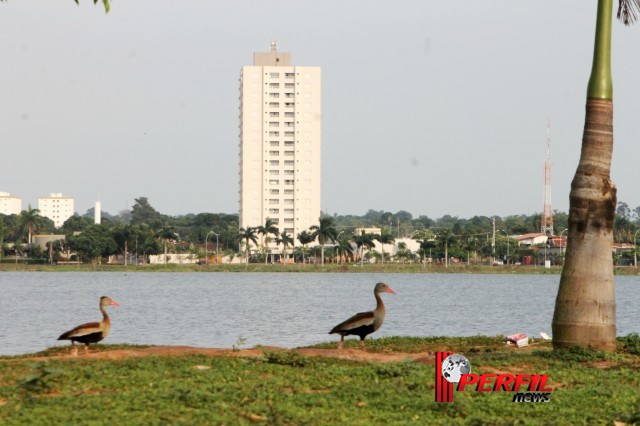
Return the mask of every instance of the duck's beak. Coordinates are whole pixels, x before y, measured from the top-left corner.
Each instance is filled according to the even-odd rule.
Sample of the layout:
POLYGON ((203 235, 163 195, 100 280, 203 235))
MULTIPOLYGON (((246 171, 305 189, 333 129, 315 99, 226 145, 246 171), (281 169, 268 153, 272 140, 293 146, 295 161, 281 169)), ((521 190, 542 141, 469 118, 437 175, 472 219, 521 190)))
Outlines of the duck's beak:
POLYGON ((387 292, 388 292, 395 295, 396 294, 395 291, 393 291, 389 286, 386 291, 387 292))
POLYGON ((116 306, 120 306, 120 304, 119 304, 115 301, 112 300, 110 303, 110 305, 116 306))

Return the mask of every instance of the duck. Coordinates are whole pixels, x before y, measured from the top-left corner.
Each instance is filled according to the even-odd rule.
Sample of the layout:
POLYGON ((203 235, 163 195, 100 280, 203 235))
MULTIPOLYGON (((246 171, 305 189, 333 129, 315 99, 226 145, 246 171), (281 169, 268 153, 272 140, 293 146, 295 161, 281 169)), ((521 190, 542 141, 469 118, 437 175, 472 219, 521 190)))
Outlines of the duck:
POLYGON ((102 341, 109 334, 110 328, 110 319, 105 308, 107 306, 120 306, 118 303, 107 296, 101 296, 99 304, 100 310, 103 315, 103 320, 99 322, 93 322, 80 325, 60 335, 57 340, 70 340, 73 348, 71 353, 73 356, 77 356, 78 352, 75 347, 75 342, 83 343, 85 346, 85 354, 89 352, 89 345, 92 343, 96 343, 102 341))
POLYGON ((360 337, 360 349, 365 351, 365 345, 364 341, 366 336, 378 330, 383 324, 385 316, 385 308, 379 293, 387 293, 396 294, 386 283, 380 282, 375 285, 374 290, 374 296, 376 300, 376 308, 372 311, 358 313, 337 325, 328 334, 340 334, 340 340, 337 348, 340 350, 343 346, 344 337, 348 335, 356 335, 360 337))

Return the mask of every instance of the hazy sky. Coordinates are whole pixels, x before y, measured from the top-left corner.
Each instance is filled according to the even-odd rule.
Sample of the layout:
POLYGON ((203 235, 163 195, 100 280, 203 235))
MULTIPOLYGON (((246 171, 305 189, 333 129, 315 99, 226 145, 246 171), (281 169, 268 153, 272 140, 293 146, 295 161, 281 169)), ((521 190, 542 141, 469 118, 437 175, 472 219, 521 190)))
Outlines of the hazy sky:
MULTIPOLYGON (((268 51, 271 39, 277 37, 281 51, 291 52, 294 64, 323 68, 322 210, 331 214, 364 214, 368 208, 436 217, 449 214, 453 216, 531 214, 542 211, 544 160, 546 156, 547 120, 551 119, 553 208, 567 212, 570 183, 578 160, 584 120, 585 93, 592 58, 596 0, 480 1, 236 1, 114 0, 109 14, 89 0, 80 0, 80 7, 71 0, 12 0, 0 3, 0 135, 1 141, 0 190, 22 197, 24 209, 52 191, 76 198, 76 211, 84 213, 100 198, 103 210, 114 213, 132 205, 136 197, 145 196, 158 211, 172 215, 207 212, 238 212, 239 75, 242 65, 251 65, 254 51, 268 51)), ((615 22, 613 44, 615 145, 612 176, 618 187, 618 198, 634 208, 640 204, 639 178, 640 24, 628 28, 615 22)))

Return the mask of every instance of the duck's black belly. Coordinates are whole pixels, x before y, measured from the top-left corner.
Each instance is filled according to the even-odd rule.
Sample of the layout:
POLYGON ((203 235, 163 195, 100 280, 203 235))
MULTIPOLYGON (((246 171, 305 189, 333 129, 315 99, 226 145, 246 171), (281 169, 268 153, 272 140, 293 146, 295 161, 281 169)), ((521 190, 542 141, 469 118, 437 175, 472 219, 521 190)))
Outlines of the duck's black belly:
POLYGON ((372 333, 375 331, 374 324, 369 324, 371 325, 366 325, 351 329, 338 332, 342 335, 355 335, 359 336, 362 341, 367 335, 372 333))
POLYGON ((91 343, 96 343, 104 339, 104 334, 102 331, 98 332, 97 332, 81 336, 72 337, 70 340, 81 343, 87 344, 87 345, 91 343))

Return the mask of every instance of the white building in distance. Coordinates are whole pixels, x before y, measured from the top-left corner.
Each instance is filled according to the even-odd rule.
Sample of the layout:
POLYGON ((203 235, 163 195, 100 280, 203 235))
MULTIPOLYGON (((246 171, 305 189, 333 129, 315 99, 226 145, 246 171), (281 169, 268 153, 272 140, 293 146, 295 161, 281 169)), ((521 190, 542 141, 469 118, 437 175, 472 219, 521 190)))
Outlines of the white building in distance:
POLYGON ((50 195, 41 197, 38 200, 38 208, 40 212, 40 215, 48 218, 52 220, 57 228, 60 228, 69 217, 73 216, 74 212, 74 197, 63 196, 62 193, 50 193, 50 195))
POLYGON ((293 66, 290 53, 278 51, 275 40, 271 45, 271 52, 255 52, 253 65, 242 67, 240 81, 240 179, 239 222, 241 228, 263 226, 267 218, 273 219, 277 227, 295 239, 298 233, 318 223, 321 211, 320 199, 321 177, 321 69, 317 67, 307 67, 293 66))
POLYGON ((18 215, 22 212, 22 199, 18 197, 14 196, 7 192, 0 191, 0 214, 9 215, 15 214, 18 215))

